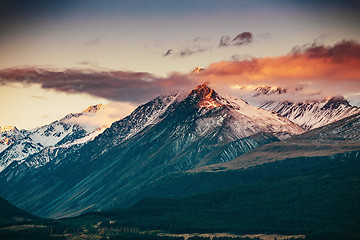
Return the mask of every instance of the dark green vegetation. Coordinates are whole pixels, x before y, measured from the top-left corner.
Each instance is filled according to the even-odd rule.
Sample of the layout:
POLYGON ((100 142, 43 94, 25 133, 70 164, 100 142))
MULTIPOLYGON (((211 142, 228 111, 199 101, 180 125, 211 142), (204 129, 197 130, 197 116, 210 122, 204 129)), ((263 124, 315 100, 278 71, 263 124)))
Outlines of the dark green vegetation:
POLYGON ((0 239, 9 240, 60 240, 66 240, 65 236, 52 236, 47 230, 42 228, 41 228, 36 227, 28 229, 15 231, 14 230, 0 229, 0 239))
MULTIPOLYGON (((0 197, 0 225, 11 224, 18 222, 23 222, 36 220, 40 219, 31 214, 26 212, 23 210, 18 208, 10 203, 6 200, 0 197)), ((0 237, 0 239, 4 239, 2 238, 0 237)))
MULTIPOLYGON (((143 231, 137 227, 132 227, 121 225, 120 223, 108 220, 108 218, 96 216, 89 216, 91 217, 74 218, 58 220, 40 220, 35 222, 24 224, 16 224, 11 226, 0 228, 0 240, 15 240, 82 240, 86 239, 91 240, 103 240, 107 239, 118 240, 135 240, 139 239, 144 240, 182 240, 185 238, 180 235, 169 234, 165 232, 157 230, 143 231)), ((214 240, 237 240, 260 240, 260 238, 255 236, 235 236, 227 237, 226 234, 221 234, 224 236, 213 237, 214 240)), ((193 234, 193 236, 188 234, 189 238, 187 239, 196 240, 207 240, 211 238, 205 236, 196 236, 200 234, 193 234)), ((294 240, 291 237, 286 240, 294 240)))
MULTIPOLYGON (((227 181, 234 179, 238 186, 213 192, 182 198, 178 197, 170 199, 149 198, 142 201, 130 208, 108 211, 89 213, 79 217, 60 220, 43 220, 36 223, 46 228, 36 228, 12 232, 8 230, 0 230, 0 236, 10 236, 3 239, 17 239, 10 237, 24 235, 31 239, 39 233, 39 239, 60 239, 66 233, 66 240, 80 235, 109 237, 109 239, 167 239, 154 235, 138 235, 138 231, 160 229, 174 233, 209 232, 229 232, 241 234, 262 233, 273 234, 286 234, 290 235, 305 234, 307 239, 357 239, 360 234, 360 178, 360 152, 352 152, 331 157, 303 157, 270 163, 244 170, 195 174, 191 177, 175 176, 168 183, 175 187, 192 188, 194 192, 198 188, 219 184, 222 189, 227 181), (91 227, 100 222, 104 222, 97 228, 91 227), (137 229, 124 231, 119 233, 119 229, 137 229), (108 221, 115 221, 116 225, 111 225, 108 221)), ((166 189, 159 185, 151 190, 160 192, 166 189)))
MULTIPOLYGON (((306 234, 309 239, 317 239, 322 237, 338 239, 358 239, 360 222, 360 152, 355 152, 332 157, 325 157, 299 158, 262 165, 245 172, 252 180, 237 187, 233 188, 186 198, 162 199, 146 199, 128 209, 89 214, 116 219, 120 224, 129 225, 135 225, 145 229, 164 229, 174 232, 220 232, 306 234)), ((214 184, 217 180, 217 174, 212 174, 214 184)), ((244 174, 239 170, 238 175, 244 174)))

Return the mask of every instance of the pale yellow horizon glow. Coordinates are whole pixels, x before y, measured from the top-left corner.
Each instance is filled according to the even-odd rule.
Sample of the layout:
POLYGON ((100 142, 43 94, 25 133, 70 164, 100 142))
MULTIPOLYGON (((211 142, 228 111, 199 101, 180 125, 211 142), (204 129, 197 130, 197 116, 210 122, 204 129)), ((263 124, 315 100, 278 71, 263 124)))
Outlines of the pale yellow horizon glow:
MULTIPOLYGON (((24 129, 28 130, 45 125, 62 118, 67 114, 72 113, 77 113, 81 112, 91 105, 100 104, 109 104, 109 100, 84 94, 69 94, 43 89, 37 84, 25 87, 21 84, 12 84, 10 85, 1 86, 0 91, 1 100, 0 103, 0 109, 1 113, 0 118, 0 126, 16 126, 19 130, 24 129)), ((135 106, 125 103, 121 105, 124 115, 132 111, 135 106)))

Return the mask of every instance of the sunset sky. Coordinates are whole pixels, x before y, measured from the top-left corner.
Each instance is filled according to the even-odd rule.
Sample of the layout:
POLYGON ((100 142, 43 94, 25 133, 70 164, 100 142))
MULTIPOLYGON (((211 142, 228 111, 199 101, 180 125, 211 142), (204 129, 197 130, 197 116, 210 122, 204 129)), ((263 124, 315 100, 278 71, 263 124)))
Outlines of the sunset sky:
POLYGON ((350 98, 360 98, 360 7, 359 1, 279 0, 192 0, 134 0, 82 1, 78 0, 44 1, 6 0, 0 2, 0 125, 14 125, 19 128, 29 129, 49 123, 71 112, 80 112, 92 104, 103 103, 114 103, 120 107, 119 118, 129 113, 136 106, 162 94, 180 89, 187 90, 202 82, 209 82, 214 88, 218 87, 235 95, 238 88, 245 86, 267 85, 289 87, 303 87, 329 95, 343 95, 350 98), (196 67, 202 67, 207 70, 198 75, 189 74, 196 67))

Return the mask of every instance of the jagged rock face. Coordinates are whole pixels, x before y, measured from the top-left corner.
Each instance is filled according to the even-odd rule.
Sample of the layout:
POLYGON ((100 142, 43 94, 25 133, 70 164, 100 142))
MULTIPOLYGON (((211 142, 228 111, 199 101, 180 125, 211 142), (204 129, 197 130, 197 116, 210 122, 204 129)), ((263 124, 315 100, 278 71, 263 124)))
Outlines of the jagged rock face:
POLYGON ((16 127, 12 126, 3 126, 5 127, 0 127, 0 153, 3 151, 15 142, 17 138, 21 138, 25 137, 23 135, 16 127))
POLYGON ((347 100, 343 97, 335 96, 336 97, 331 97, 322 108, 322 109, 326 110, 327 109, 336 109, 342 106, 347 107, 351 107, 351 106, 347 100))
POLYGON ((266 103, 259 107, 269 110, 273 111, 288 119, 302 127, 303 129, 308 130, 314 129, 339 120, 352 115, 360 112, 360 108, 350 106, 346 100, 336 101, 337 100, 329 99, 331 100, 319 101, 314 101, 302 103, 284 102, 277 103, 273 102, 266 103))
POLYGON ((85 211, 109 208, 115 206, 119 207, 128 206, 141 198, 142 190, 152 182, 170 173, 182 171, 221 161, 228 161, 254 148, 270 142, 279 141, 278 137, 282 137, 302 133, 302 129, 287 119, 267 111, 253 107, 238 99, 226 99, 220 96, 206 85, 200 85, 188 95, 172 94, 161 96, 139 107, 129 116, 114 123, 100 135, 80 148, 72 147, 68 150, 64 149, 60 152, 50 151, 52 160, 42 162, 40 155, 30 161, 46 163, 40 166, 34 167, 27 161, 17 167, 8 168, 0 176, 0 195, 6 197, 19 206, 41 216, 54 217, 61 217, 79 214, 85 211), (33 179, 29 183, 25 179, 33 179))
POLYGON ((42 146, 36 143, 31 139, 27 137, 27 131, 19 131, 16 127, 12 126, 6 126, 1 128, 0 129, 0 173, 4 169, 14 161, 17 161, 23 159, 32 154, 41 150, 42 146))

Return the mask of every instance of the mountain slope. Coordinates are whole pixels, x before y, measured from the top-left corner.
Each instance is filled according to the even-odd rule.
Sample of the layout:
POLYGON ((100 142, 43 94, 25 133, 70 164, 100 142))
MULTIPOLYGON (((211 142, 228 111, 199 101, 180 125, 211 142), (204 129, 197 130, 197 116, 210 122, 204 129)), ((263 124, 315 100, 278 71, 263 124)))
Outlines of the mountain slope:
POLYGON ((359 113, 338 121, 291 138, 281 142, 272 143, 258 148, 228 162, 214 165, 211 165, 196 169, 196 171, 214 171, 217 169, 227 170, 232 169, 238 169, 257 165, 269 162, 282 160, 286 158, 293 158, 307 156, 329 156, 337 154, 345 154, 352 151, 360 151, 360 113, 359 113))
POLYGON ((227 161, 255 147, 286 137, 304 132, 301 128, 284 118, 265 110, 253 107, 240 100, 227 100, 205 85, 200 85, 186 96, 175 94, 161 96, 139 107, 129 116, 115 123, 92 141, 79 148, 65 154, 57 155, 54 159, 43 166, 36 168, 27 168, 19 174, 13 174, 17 171, 16 167, 4 172, 0 177, 0 195, 7 197, 25 209, 42 216, 57 217, 75 215, 85 211, 108 208, 115 206, 127 206, 139 200, 143 188, 150 182, 162 177, 166 174, 190 169, 221 161, 227 161), (230 149, 237 149, 230 152, 234 155, 228 153, 230 149), (23 198, 24 194, 31 197, 23 198))

